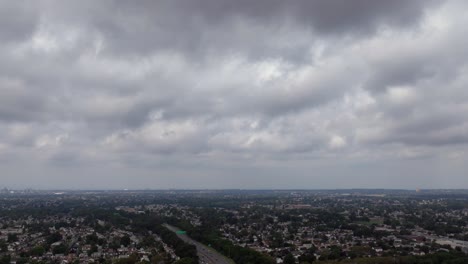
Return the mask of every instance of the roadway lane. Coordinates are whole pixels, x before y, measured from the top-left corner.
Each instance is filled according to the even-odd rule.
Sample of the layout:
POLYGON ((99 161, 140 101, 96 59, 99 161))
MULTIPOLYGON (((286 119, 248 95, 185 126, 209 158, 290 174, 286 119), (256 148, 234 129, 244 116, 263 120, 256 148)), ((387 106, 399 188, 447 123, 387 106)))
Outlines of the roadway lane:
POLYGON ((231 264, 234 262, 230 262, 228 258, 215 251, 211 248, 202 244, 195 240, 191 239, 188 235, 184 234, 177 234, 177 231, 181 230, 176 227, 166 224, 164 224, 165 227, 172 231, 176 233, 178 237, 187 243, 191 244, 196 246, 197 252, 198 257, 201 264, 231 264))

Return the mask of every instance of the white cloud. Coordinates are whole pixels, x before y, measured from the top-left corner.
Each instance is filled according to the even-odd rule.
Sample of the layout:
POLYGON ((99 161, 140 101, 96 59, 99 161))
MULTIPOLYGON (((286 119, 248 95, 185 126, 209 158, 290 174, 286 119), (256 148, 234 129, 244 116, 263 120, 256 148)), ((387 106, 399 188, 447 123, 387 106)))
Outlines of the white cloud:
POLYGON ((35 143, 35 147, 38 148, 58 147, 62 146, 68 139, 68 134, 64 134, 54 135, 45 134, 38 137, 35 143))
POLYGON ((410 87, 389 87, 391 88, 387 88, 387 95, 389 99, 392 103, 399 104, 406 104, 414 102, 414 101, 417 97, 414 90, 410 87))
POLYGON ((343 137, 335 135, 330 138, 329 143, 330 148, 335 149, 337 149, 345 147, 347 144, 346 140, 343 137))

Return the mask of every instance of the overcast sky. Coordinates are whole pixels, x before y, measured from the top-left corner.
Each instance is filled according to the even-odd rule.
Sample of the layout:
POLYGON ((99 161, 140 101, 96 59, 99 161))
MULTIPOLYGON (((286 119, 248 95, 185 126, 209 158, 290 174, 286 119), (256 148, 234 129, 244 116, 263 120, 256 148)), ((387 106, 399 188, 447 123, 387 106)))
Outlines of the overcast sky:
POLYGON ((0 0, 0 187, 19 188, 140 188, 409 188, 468 188, 468 1, 393 0, 389 1, 359 0, 267 0, 67 1, 18 1, 0 0))

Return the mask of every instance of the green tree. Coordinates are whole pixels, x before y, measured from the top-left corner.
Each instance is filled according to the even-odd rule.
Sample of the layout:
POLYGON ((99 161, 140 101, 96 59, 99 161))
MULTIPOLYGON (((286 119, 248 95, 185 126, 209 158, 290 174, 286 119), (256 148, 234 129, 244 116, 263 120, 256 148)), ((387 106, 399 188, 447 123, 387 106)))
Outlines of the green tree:
POLYGON ((183 258, 175 262, 174 264, 196 264, 196 261, 194 259, 186 257, 187 258, 183 258))
POLYGON ((0 260, 0 264, 10 264, 11 260, 11 256, 9 255, 5 255, 1 257, 0 260))
POLYGON ((41 256, 45 253, 45 249, 42 245, 38 245, 34 247, 30 250, 30 254, 33 256, 41 256))
POLYGON ((53 247, 52 250, 53 254, 65 254, 69 251, 68 250, 67 246, 62 243, 63 244, 58 245, 53 247))
POLYGON ((10 243, 18 241, 18 239, 17 234, 8 234, 7 239, 8 242, 10 243))
POLYGON ((2 252, 6 252, 8 251, 8 247, 7 243, 3 240, 0 240, 0 251, 2 252))
POLYGON ((131 241, 130 237, 127 235, 123 235, 125 236, 121 237, 120 242, 120 244, 125 246, 126 247, 130 245, 131 241))
POLYGON ((285 257, 283 263, 286 264, 295 264, 296 262, 295 258, 294 257, 291 253, 288 253, 285 257))
POLYGON ((90 257, 92 255, 90 254, 97 252, 98 250, 98 249, 97 245, 93 244, 90 249, 90 251, 89 249, 87 253, 90 257))

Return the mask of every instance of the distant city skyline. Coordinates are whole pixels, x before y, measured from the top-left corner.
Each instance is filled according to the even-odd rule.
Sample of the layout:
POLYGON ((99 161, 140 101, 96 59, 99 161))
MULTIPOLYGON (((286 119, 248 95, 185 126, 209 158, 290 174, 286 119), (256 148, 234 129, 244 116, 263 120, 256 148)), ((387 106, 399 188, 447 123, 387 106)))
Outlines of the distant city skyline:
POLYGON ((129 2, 125 1, 39 1, 0 1, 0 186, 16 189, 336 189, 363 188, 410 189, 468 188, 468 2, 460 0, 433 1, 419 0, 410 1, 272 0, 243 1, 209 0, 176 1, 166 0, 129 2))

